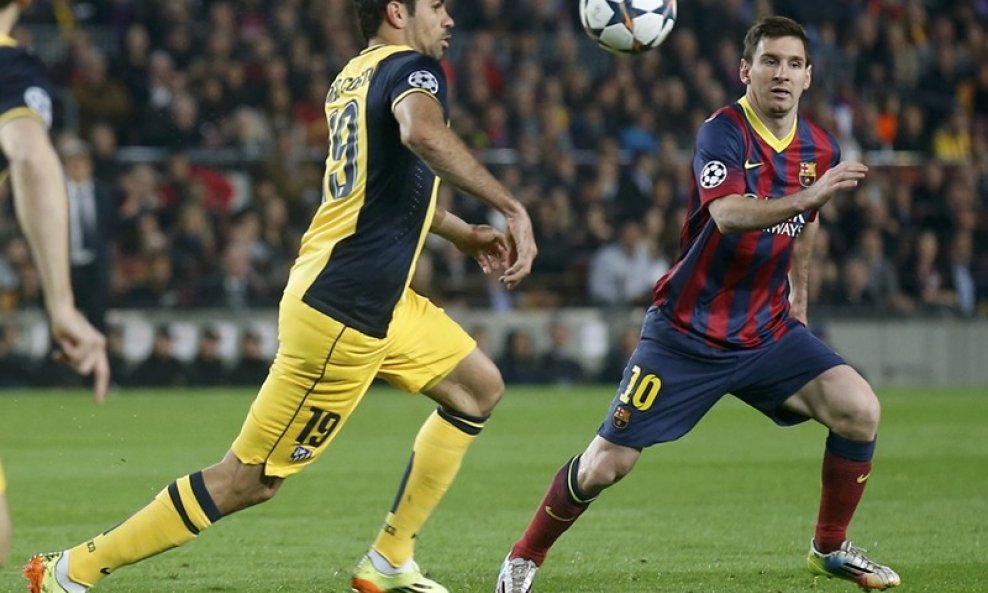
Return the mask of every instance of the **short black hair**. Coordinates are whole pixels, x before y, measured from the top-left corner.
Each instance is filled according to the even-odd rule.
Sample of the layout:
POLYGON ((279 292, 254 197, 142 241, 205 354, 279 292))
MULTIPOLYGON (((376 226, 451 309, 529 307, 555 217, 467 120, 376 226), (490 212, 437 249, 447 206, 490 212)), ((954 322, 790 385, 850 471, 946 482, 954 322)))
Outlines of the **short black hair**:
POLYGON ((377 34, 377 32, 384 20, 387 5, 392 1, 396 1, 405 5, 408 9, 410 14, 414 16, 416 0, 353 0, 353 5, 355 9, 361 32, 367 41, 377 34))
POLYGON ((744 41, 743 59, 749 63, 753 62, 754 56, 758 43, 764 38, 776 39, 783 37, 797 37, 803 42, 807 65, 811 63, 809 38, 804 28, 797 22, 789 18, 780 16, 771 16, 759 20, 747 31, 744 41))

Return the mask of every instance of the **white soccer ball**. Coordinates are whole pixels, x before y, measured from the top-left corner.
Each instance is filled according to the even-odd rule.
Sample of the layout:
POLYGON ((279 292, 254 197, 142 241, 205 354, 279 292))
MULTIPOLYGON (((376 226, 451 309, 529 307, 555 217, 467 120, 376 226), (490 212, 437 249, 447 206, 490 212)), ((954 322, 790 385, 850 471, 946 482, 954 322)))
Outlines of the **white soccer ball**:
POLYGON ((677 11, 676 0, 579 0, 581 21, 588 35, 602 47, 612 52, 631 54, 639 53, 659 46, 666 38, 675 24, 677 11))

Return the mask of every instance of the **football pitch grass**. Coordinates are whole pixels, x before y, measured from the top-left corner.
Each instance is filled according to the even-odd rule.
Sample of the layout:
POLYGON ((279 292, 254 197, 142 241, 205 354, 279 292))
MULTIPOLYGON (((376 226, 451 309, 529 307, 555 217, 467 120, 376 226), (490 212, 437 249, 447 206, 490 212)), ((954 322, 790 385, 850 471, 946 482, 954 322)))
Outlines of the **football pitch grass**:
MULTIPOLYGON (((633 474, 611 490, 559 541, 535 582, 538 593, 782 593, 855 591, 853 584, 810 576, 804 561, 816 514, 824 428, 810 423, 783 430, 728 396, 686 439, 647 450, 633 474)), ((96 409, 85 393, 18 392, 0 394, 0 454, 6 467, 15 538, 10 563, 0 571, 0 592, 24 591, 19 569, 30 552, 65 548, 113 525, 144 504, 172 479, 219 460, 238 430, 254 391, 118 392, 105 406, 96 409)), ((432 407, 426 399, 375 387, 320 461, 287 483, 274 501, 225 519, 190 545, 117 572, 95 591, 110 593, 268 592, 349 592, 349 571, 370 544, 391 503, 418 426, 432 407)), ((855 542, 901 573, 904 593, 983 593, 988 591, 988 389, 892 390, 882 390, 883 421, 874 473, 850 535, 855 542)), ((417 558, 425 570, 455 593, 490 592, 503 555, 525 527, 551 476, 568 457, 582 450, 604 414, 614 388, 512 388, 467 458, 460 476, 419 537, 417 558)))

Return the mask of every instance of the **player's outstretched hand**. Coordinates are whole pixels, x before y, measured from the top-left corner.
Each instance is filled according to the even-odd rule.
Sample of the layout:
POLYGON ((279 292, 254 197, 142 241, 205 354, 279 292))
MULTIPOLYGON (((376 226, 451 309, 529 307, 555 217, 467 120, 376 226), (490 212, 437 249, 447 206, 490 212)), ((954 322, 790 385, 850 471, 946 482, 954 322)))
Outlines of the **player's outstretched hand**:
POLYGON ((825 172, 811 187, 809 208, 815 209, 821 207, 832 198, 836 192, 849 190, 857 187, 860 180, 864 179, 868 171, 868 167, 858 161, 846 161, 839 164, 825 172))
POLYGON ((506 269, 499 279, 507 288, 511 289, 518 285, 531 271, 532 265, 537 254, 537 249, 534 239, 534 234, 530 218, 523 209, 520 213, 506 217, 510 267, 506 269))
POLYGON ((463 253, 475 259, 485 274, 501 274, 509 265, 508 242, 504 233, 489 225, 470 225, 470 233, 458 239, 456 246, 463 253))
POLYGON ((104 336, 93 327, 78 310, 72 308, 64 311, 51 313, 52 334, 59 348, 55 355, 58 360, 67 364, 81 375, 92 375, 94 382, 94 398, 97 404, 105 401, 109 383, 110 373, 104 336))

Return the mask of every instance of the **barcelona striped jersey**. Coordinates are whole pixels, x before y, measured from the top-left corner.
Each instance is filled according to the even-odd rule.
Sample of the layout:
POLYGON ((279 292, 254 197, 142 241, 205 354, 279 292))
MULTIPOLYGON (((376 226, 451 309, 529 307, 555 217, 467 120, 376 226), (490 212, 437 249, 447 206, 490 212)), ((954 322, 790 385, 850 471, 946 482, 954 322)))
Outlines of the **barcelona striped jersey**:
MULTIPOLYGON (((47 127, 52 125, 52 110, 51 89, 46 68, 39 58, 30 49, 19 47, 10 36, 0 34, 0 126, 13 119, 24 116, 35 118, 47 127)), ((5 178, 9 163, 5 155, 0 150, 0 182, 5 178)))
POLYGON ((338 75, 327 94, 325 108, 329 130, 329 148, 323 185, 323 200, 302 240, 299 255, 291 271, 286 292, 329 316, 369 336, 385 338, 395 307, 409 283, 433 217, 439 180, 426 164, 401 143, 399 127, 391 109, 409 93, 423 93, 438 102, 448 120, 445 76, 438 61, 404 46, 381 45, 370 47, 349 62, 338 75))
POLYGON ((775 136, 758 117, 745 98, 716 112, 699 129, 692 164, 692 180, 686 221, 681 232, 681 256, 675 265, 657 282, 653 295, 657 308, 681 330, 698 336, 715 347, 731 349, 756 347, 780 338, 798 322, 789 316, 789 272, 795 240, 806 224, 816 219, 816 211, 808 211, 764 230, 721 234, 707 208, 713 200, 736 193, 754 199, 783 199, 810 186, 818 177, 840 161, 840 148, 833 135, 803 117, 797 117, 791 130, 782 139, 775 136))

